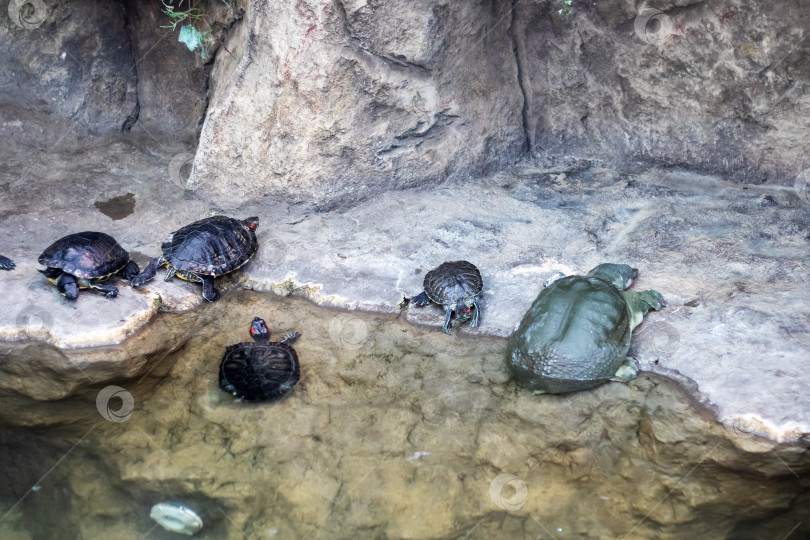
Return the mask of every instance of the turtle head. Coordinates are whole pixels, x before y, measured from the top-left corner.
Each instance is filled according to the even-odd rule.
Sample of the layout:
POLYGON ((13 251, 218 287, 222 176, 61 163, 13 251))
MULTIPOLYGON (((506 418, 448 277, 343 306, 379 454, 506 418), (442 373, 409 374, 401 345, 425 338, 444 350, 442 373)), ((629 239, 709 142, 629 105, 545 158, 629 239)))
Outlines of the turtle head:
POLYGON ((70 300, 75 300, 78 296, 80 287, 74 276, 64 273, 62 273, 56 281, 58 291, 65 297, 70 300))
POLYGON ((472 315, 473 300, 468 298, 463 298, 458 300, 454 311, 455 311, 456 320, 459 322, 464 322, 470 319, 472 315))
POLYGON ((599 278, 610 283, 620 290, 626 290, 632 283, 633 279, 638 276, 638 269, 633 268, 628 265, 623 264, 603 263, 591 270, 586 276, 599 278))
POLYGON ((270 340, 271 333, 264 320, 258 317, 255 317, 251 324, 250 333, 253 339, 257 342, 266 342, 270 340))
POLYGON ((246 225, 250 230, 254 231, 258 228, 259 222, 259 218, 255 216, 254 217, 250 217, 243 220, 242 219, 242 223, 246 225))

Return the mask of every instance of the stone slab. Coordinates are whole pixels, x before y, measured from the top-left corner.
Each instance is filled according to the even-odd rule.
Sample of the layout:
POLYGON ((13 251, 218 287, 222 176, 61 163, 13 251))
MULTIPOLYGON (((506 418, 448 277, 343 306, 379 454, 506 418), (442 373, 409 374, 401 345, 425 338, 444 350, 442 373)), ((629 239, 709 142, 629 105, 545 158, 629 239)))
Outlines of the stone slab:
MULTIPOLYGON (((583 273, 602 261, 629 263, 641 271, 634 289, 657 288, 670 303, 663 311, 650 314, 634 337, 634 353, 644 369, 666 374, 686 385, 697 399, 716 409, 720 420, 780 440, 795 440, 810 432, 810 396, 806 391, 810 369, 808 274, 810 204, 804 194, 780 187, 746 186, 719 178, 672 171, 568 167, 569 173, 526 165, 481 180, 387 193, 348 210, 320 213, 305 205, 246 205, 232 216, 260 215, 260 251, 244 271, 221 281, 222 291, 239 287, 308 297, 316 303, 348 309, 396 312, 403 297, 420 293, 424 274, 445 260, 469 259, 481 269, 485 281, 481 326, 475 330, 465 325, 453 332, 507 336, 553 272, 583 273)), ((0 322, 0 337, 5 340, 36 339, 64 348, 115 344, 141 329, 159 309, 181 311, 203 304, 198 284, 157 279, 139 291, 119 281, 121 295, 114 301, 86 292, 74 304, 64 300, 36 271, 39 252, 61 235, 87 229, 103 230, 115 236, 142 266, 158 252, 161 238, 192 220, 221 212, 192 191, 185 190, 171 169, 184 149, 134 144, 131 137, 93 148, 82 154, 36 155, 0 178, 8 188, 0 206, 0 252, 17 260, 17 270, 0 273, 4 291, 0 322), (93 203, 132 192, 135 204, 131 214, 115 221, 99 211, 93 203), (56 187, 45 205, 40 195, 47 186, 56 187)), ((407 320, 439 328, 443 314, 437 307, 408 308, 407 320)))

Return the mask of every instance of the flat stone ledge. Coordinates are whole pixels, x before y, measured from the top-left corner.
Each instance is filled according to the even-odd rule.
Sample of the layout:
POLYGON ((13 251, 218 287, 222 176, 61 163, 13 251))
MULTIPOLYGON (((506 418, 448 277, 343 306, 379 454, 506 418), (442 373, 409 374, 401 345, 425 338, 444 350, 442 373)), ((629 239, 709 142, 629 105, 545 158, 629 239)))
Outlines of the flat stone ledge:
MULTIPOLYGON (((635 334, 632 352, 644 368, 685 382, 697 399, 716 409, 720 419, 736 429, 758 433, 779 441, 797 440, 810 432, 810 341, 807 255, 810 205, 787 188, 738 185, 721 179, 678 172, 592 169, 570 174, 525 166, 468 184, 388 193, 347 211, 319 214, 302 207, 270 204, 245 208, 234 217, 260 216, 260 251, 245 270, 219 281, 223 293, 234 287, 305 296, 319 304, 353 310, 395 312, 402 298, 420 293, 425 273, 443 261, 465 259, 477 264, 485 280, 480 328, 460 327, 452 331, 507 337, 540 290, 543 280, 555 272, 582 273, 604 261, 628 263, 641 270, 634 289, 655 288, 669 301, 666 309, 649 315, 635 334)), ((57 237, 81 230, 102 230, 115 236, 141 266, 158 253, 161 239, 173 229, 219 211, 172 181, 168 166, 183 149, 143 150, 120 141, 83 156, 40 156, 10 178, 10 197, 0 204, 0 222, 5 233, 0 252, 16 260, 17 270, 0 273, 5 300, 0 316, 0 339, 9 340, 38 339, 66 349, 120 343, 148 323, 158 310, 185 311, 202 304, 199 285, 159 277, 139 291, 118 280, 120 295, 115 301, 84 291, 76 302, 65 301, 36 271, 39 252, 57 237), (136 201, 133 214, 114 221, 98 210, 93 202, 132 193, 136 201), (33 195, 37 177, 71 183, 54 204, 42 209, 33 195)), ((439 327, 444 316, 438 307, 409 308, 408 321, 439 327)))

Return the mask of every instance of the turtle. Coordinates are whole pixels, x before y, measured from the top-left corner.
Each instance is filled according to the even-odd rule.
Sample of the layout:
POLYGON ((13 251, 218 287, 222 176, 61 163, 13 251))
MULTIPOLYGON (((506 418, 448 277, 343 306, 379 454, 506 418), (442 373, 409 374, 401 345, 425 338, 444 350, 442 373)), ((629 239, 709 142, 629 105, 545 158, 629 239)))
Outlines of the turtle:
POLYGON ((262 401, 278 397, 290 391, 300 378, 300 370, 297 352, 289 345, 301 335, 296 332, 287 333, 281 342, 270 342, 271 333, 263 319, 255 317, 251 324, 250 333, 254 341, 228 346, 220 364, 219 381, 219 388, 224 391, 247 401, 262 401))
POLYGON ((59 292, 68 299, 73 300, 77 298, 80 289, 95 289, 105 294, 107 298, 114 298, 119 294, 116 286, 100 283, 118 273, 130 282, 139 272, 138 264, 130 260, 128 252, 111 236, 105 233, 94 231, 85 231, 68 235, 59 239, 45 249, 37 261, 47 268, 40 271, 47 279, 56 285, 59 292))
POLYGON ((664 299, 656 290, 625 291, 638 275, 638 270, 626 264, 603 263, 597 266, 584 276, 560 276, 541 291, 508 340, 506 359, 509 370, 516 380, 537 393, 564 393, 588 389, 609 381, 626 382, 636 377, 638 372, 636 361, 628 355, 632 331, 650 310, 659 310, 667 305, 664 299))
POLYGON ((14 261, 4 256, 0 255, 0 269, 5 270, 11 270, 15 268, 15 264, 14 261))
POLYGON ((168 235, 162 243, 162 255, 152 259, 144 270, 131 281, 133 286, 140 287, 154 278, 158 267, 167 267, 166 281, 175 276, 185 280, 202 283, 202 295, 205 300, 212 302, 219 298, 219 293, 214 286, 214 279, 239 269, 251 259, 258 249, 258 242, 255 232, 259 223, 259 217, 251 217, 241 220, 222 215, 217 215, 191 223, 168 235))
POLYGON ((443 306, 446 314, 442 330, 449 335, 451 331, 451 317, 455 312, 456 322, 461 323, 469 320, 472 327, 478 327, 480 316, 480 307, 479 303, 480 295, 483 289, 483 281, 480 273, 476 266, 468 261, 461 261, 445 262, 427 273, 423 282, 424 291, 407 301, 418 306, 424 306, 432 302, 443 306))

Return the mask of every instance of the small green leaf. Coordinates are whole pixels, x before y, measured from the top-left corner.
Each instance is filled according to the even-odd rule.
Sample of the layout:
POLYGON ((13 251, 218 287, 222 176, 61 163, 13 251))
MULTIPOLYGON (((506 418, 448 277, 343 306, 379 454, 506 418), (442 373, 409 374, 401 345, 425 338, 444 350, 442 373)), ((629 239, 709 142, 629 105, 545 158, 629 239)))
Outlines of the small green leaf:
POLYGON ((178 41, 185 44, 191 52, 195 51, 198 46, 201 48, 201 54, 202 58, 205 58, 205 51, 202 34, 192 25, 186 25, 182 26, 179 34, 178 41))

